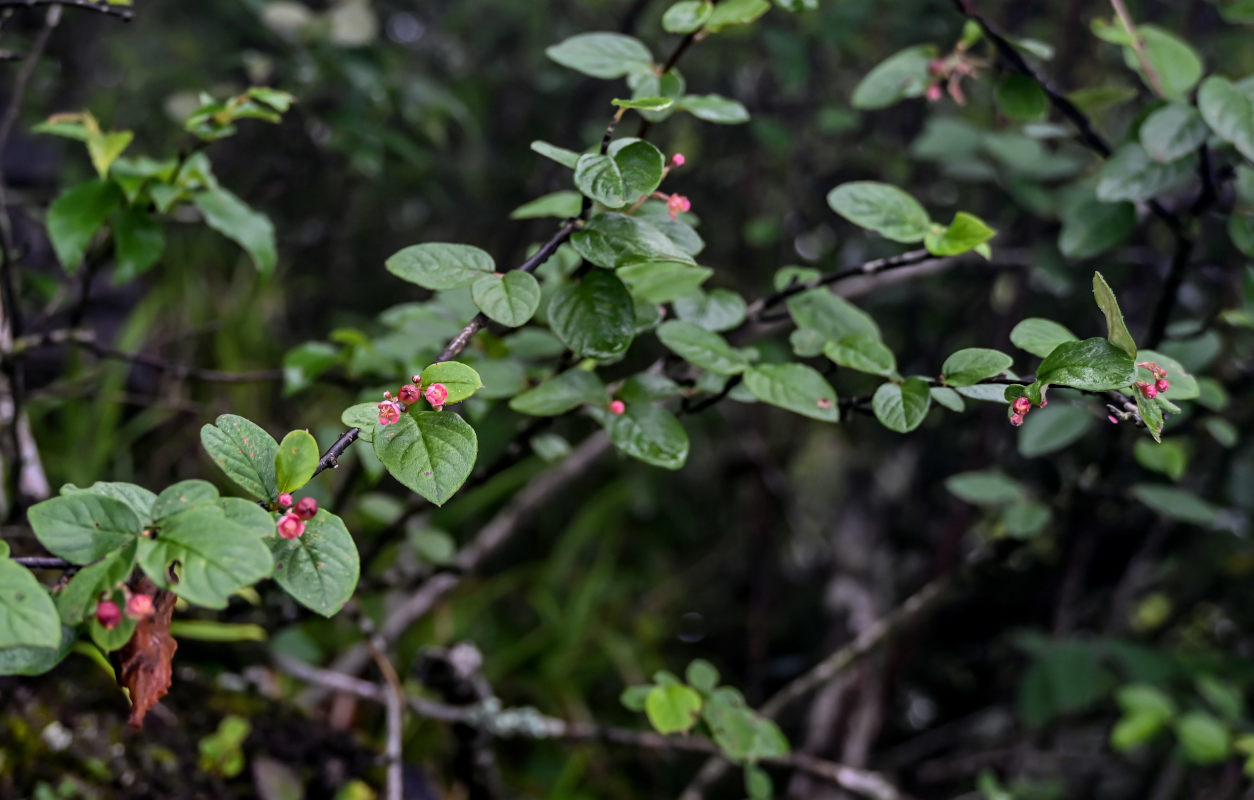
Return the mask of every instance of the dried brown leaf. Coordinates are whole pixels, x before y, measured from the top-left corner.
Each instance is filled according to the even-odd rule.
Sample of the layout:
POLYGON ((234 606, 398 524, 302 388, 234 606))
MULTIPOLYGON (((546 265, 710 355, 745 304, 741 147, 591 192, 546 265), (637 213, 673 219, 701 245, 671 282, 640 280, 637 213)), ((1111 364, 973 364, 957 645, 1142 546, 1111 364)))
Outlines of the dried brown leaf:
MULTIPOLYGON (((147 713, 167 693, 172 681, 172 658, 178 645, 169 632, 176 596, 168 591, 156 591, 154 597, 154 613, 138 623, 131 639, 120 651, 120 666, 117 672, 119 685, 129 689, 132 707, 128 722, 133 728, 140 728, 147 713)), ((146 577, 137 589, 146 593, 154 592, 155 588, 146 577)))

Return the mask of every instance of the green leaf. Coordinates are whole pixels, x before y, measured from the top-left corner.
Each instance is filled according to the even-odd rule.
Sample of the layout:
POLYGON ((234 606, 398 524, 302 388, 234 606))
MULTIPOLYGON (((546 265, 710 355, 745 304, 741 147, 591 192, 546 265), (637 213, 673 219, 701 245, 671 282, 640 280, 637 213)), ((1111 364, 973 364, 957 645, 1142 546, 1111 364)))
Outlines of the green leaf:
POLYGON ((449 412, 412 411, 390 426, 376 425, 373 437, 374 450, 391 475, 404 485, 438 506, 444 504, 462 485, 473 469, 478 450, 477 438, 472 427, 456 414, 449 412))
POLYGON ((681 320, 695 324, 712 331, 720 332, 730 330, 739 326, 746 319, 747 305, 740 295, 730 290, 721 288, 712 290, 707 293, 698 292, 674 298, 673 305, 676 315, 681 320))
POLYGON ((197 192, 191 195, 192 202, 202 214, 208 226, 239 245, 248 253, 258 271, 264 275, 273 272, 277 262, 277 249, 274 227, 268 217, 250 207, 235 195, 224 189, 218 187, 197 192))
POLYGON ((888 184, 870 181, 858 181, 843 184, 831 190, 827 196, 828 205, 837 213, 858 226, 875 231, 891 240, 906 243, 922 241, 930 230, 930 220, 926 211, 913 197, 896 187, 888 184))
POLYGON ((1220 720, 1208 713, 1200 711, 1192 711, 1179 718, 1176 723, 1176 734, 1187 758, 1194 763, 1206 765, 1219 763, 1228 759, 1232 751, 1232 744, 1228 730, 1220 720))
POLYGON ((608 153, 614 160, 622 176, 626 200, 633 202, 642 196, 649 194, 658 188, 665 173, 665 155, 656 147, 647 141, 629 138, 614 141, 608 149, 608 153))
POLYGON ((1083 439, 1091 427, 1094 418, 1082 407, 1055 402, 1045 408, 1037 409, 1026 415, 1018 437, 1018 450, 1024 458, 1033 458, 1057 452, 1083 439))
POLYGON ((618 268, 617 273, 634 297, 651 304, 670 302, 699 290, 700 286, 715 273, 712 269, 666 261, 633 264, 618 268))
POLYGON ((387 271, 404 280, 432 290, 448 290, 471 285, 485 274, 495 273, 495 263, 490 255, 477 247, 461 244, 439 243, 425 243, 407 247, 397 252, 385 262, 387 271))
POLYGON ((1041 533, 1050 523, 1052 516, 1049 508, 1043 504, 1032 501, 1026 501, 1013 504, 1003 509, 1000 519, 1010 535, 1019 539, 1030 539, 1041 533))
POLYGON ((110 224, 113 232, 115 255, 114 282, 120 283, 131 280, 149 269, 160 259, 165 247, 165 240, 162 228, 146 211, 129 206, 114 214, 110 224))
POLYGON ((530 143, 530 149, 535 152, 569 168, 574 169, 578 161, 580 153, 553 145, 543 141, 537 140, 530 143))
POLYGON ((28 569, 7 558, 0 558, 0 648, 18 647, 55 648, 61 643, 61 622, 56 607, 47 591, 28 569))
POLYGON ((148 527, 153 521, 151 511, 156 499, 157 495, 149 490, 134 484, 119 482, 103 482, 97 481, 85 489, 69 484, 61 486, 60 495, 69 495, 81 492, 88 492, 116 499, 128 506, 136 515, 142 527, 148 527))
POLYGON ((765 0, 724 0, 714 8, 713 12, 705 24, 705 28, 713 33, 728 27, 749 24, 767 12, 770 8, 770 4, 765 0))
POLYGON ((628 455, 655 466, 673 470, 681 468, 685 462, 689 451, 688 435, 674 415, 657 406, 645 404, 629 405, 623 414, 613 416, 607 426, 610 439, 617 448, 628 455))
POLYGON ((745 765, 744 770, 745 787, 746 793, 751 800, 770 800, 773 795, 773 785, 769 774, 762 768, 755 764, 750 763, 745 765))
POLYGON ((720 678, 718 670, 708 661, 698 658, 690 662, 685 672, 685 679, 689 685, 701 692, 708 694, 716 688, 720 678))
POLYGON ((325 342, 310 341, 297 346, 288 351, 283 358, 283 383, 285 396, 293 395, 310 387, 318 377, 341 362, 344 358, 342 349, 325 342))
POLYGON ((69 652, 77 637, 74 629, 62 626, 60 630, 60 640, 57 646, 51 648, 37 647, 20 647, 0 648, 0 675, 22 675, 33 676, 48 672, 61 662, 69 652))
POLYGON ((603 213, 593 217, 582 230, 572 234, 571 243, 577 252, 593 264, 612 269, 631 264, 644 262, 671 261, 684 264, 695 265, 693 258, 660 230, 647 222, 635 217, 612 213, 603 213))
POLYGON ((55 604, 62 623, 72 626, 81 622, 84 618, 93 613, 99 596, 105 592, 112 592, 131 576, 136 559, 138 544, 137 537, 117 550, 110 552, 102 559, 78 571, 55 597, 55 604))
POLYGON ((201 430, 201 443, 212 459, 234 482, 259 500, 270 502, 277 500, 278 494, 275 461, 278 444, 267 432, 244 417, 229 414, 219 416, 213 425, 204 425, 201 430))
POLYGON ((217 507, 192 509, 175 514, 166 519, 157 538, 140 538, 138 560, 145 573, 161 588, 170 589, 189 602, 211 608, 224 608, 232 594, 270 575, 273 569, 273 561, 269 551, 261 539, 227 519, 217 507), (176 562, 180 564, 178 582, 172 583, 168 577, 169 569, 176 562))
POLYGON ((1254 161, 1254 93, 1244 92, 1229 80, 1219 76, 1210 76, 1202 83, 1197 96, 1198 107, 1205 121, 1217 136, 1232 144, 1247 160, 1254 161))
POLYGON ((81 264, 91 241, 112 213, 121 205, 122 195, 116 186, 110 182, 97 179, 71 188, 62 193, 48 208, 46 219, 47 232, 59 260, 68 273, 73 274, 81 264))
POLYGON ((1133 338, 1128 330, 1116 298, 1113 292, 1100 272, 1095 272, 1093 279, 1093 290, 1095 299, 1106 319, 1108 330, 1108 340, 1134 358, 1137 354, 1137 347, 1133 338))
POLYGON ((839 422, 839 411, 836 392, 820 372, 800 363, 762 365, 748 368, 744 374, 744 384, 751 394, 761 401, 813 419, 830 422, 839 422))
POLYGON ((925 237, 925 246, 933 255, 942 256, 958 255, 976 249, 995 236, 996 232, 976 216, 963 212, 957 212, 953 220, 947 228, 938 233, 929 231, 925 237))
POLYGON ((749 121, 750 115, 745 106, 739 101, 714 94, 686 95, 680 98, 676 104, 676 109, 686 111, 701 120, 718 124, 741 124, 749 121))
POLYGON ((427 388, 436 383, 443 384, 448 393, 445 404, 449 405, 460 402, 474 395, 483 385, 481 377, 477 371, 465 364, 453 360, 429 365, 421 371, 420 389, 425 392, 427 388))
POLYGON ((1220 512, 1217 508, 1188 490, 1168 485, 1141 483, 1133 486, 1130 491, 1133 497, 1161 516, 1201 527, 1208 527, 1214 524, 1220 512))
POLYGON ((718 334, 704 329, 694 324, 672 319, 660 325, 657 330, 658 339, 670 350, 699 368, 720 375, 735 375, 745 370, 749 364, 743 355, 734 349, 718 334))
POLYGON ((619 78, 633 72, 652 70, 652 57, 647 47, 636 38, 616 33, 596 32, 575 35, 547 48, 544 53, 553 61, 589 76, 604 79, 619 78))
POLYGON ((563 190, 545 195, 516 208, 510 215, 510 219, 528 219, 549 217, 570 218, 578 216, 580 211, 582 199, 579 193, 571 190, 563 190))
POLYGON ((1161 442, 1161 435, 1164 424, 1164 420, 1162 408, 1157 401, 1145 398, 1140 392, 1135 392, 1135 398, 1138 412, 1148 431, 1156 442, 1161 442))
POLYGON ((77 492, 70 495, 52 498, 37 504, 28 510, 27 517, 35 536, 50 553, 76 564, 87 564, 100 558, 133 540, 141 530, 140 520, 126 504, 116 499, 90 492, 77 492))
POLYGON ((661 111, 670 108, 675 102, 675 98, 665 97, 644 96, 627 99, 614 99, 610 102, 616 106, 624 108, 648 111, 661 111))
POLYGON ((837 340, 825 342, 823 354, 838 365, 861 372, 891 378, 898 376, 895 355, 875 336, 863 333, 846 335, 837 340))
POLYGON ((645 701, 645 711, 650 723, 659 733, 666 734, 686 732, 694 726, 699 718, 702 705, 702 700, 699 694, 692 689, 682 684, 673 684, 664 686, 654 686, 649 692, 645 701))
POLYGON ((934 401, 947 408, 957 413, 962 413, 965 409, 965 403, 962 396, 955 390, 945 387, 931 387, 930 393, 934 401))
POLYGON ((514 397, 509 404, 510 408, 521 413, 537 416, 557 416, 585 404, 603 406, 610 400, 604 386, 594 373, 577 368, 568 370, 530 390, 514 397))
POLYGON ((620 695, 620 701, 623 706, 629 710, 637 712, 644 712, 648 694, 655 688, 653 685, 639 685, 627 687, 620 695))
POLYGON ((471 296, 476 306, 491 319, 506 326, 519 327, 529 321, 540 303, 541 293, 540 286, 532 274, 516 270, 503 273, 493 273, 477 279, 471 286, 471 296))
POLYGON ((885 383, 878 388, 872 399, 872 410, 879 421, 889 429, 899 433, 906 433, 918 427, 926 416, 931 404, 931 397, 928 384, 925 380, 916 377, 907 379, 903 384, 885 383))
POLYGON ((612 273, 593 269, 580 282, 566 285, 557 290, 551 299, 548 308, 548 320, 553 331, 564 344, 581 357, 610 358, 625 352, 634 337, 635 325, 634 305, 631 296, 622 281, 612 273))
POLYGON ((152 513, 154 520, 158 523, 176 514, 189 510, 207 507, 218 508, 219 493, 213 485, 203 480, 193 479, 178 482, 164 489, 153 502, 152 513))
POLYGON ((662 18, 662 27, 667 33, 682 34, 692 33, 700 29, 710 17, 714 9, 713 4, 707 0, 681 0, 667 9, 662 18))
POLYGON ((270 513, 255 502, 241 498, 232 497, 218 499, 215 504, 222 512, 225 518, 259 538, 269 536, 275 533, 275 522, 270 513))
POLYGON ((995 92, 995 100, 1002 113, 1014 120, 1028 122, 1044 120, 1048 115, 1049 107, 1048 98, 1037 82, 1028 76, 1014 72, 1006 74, 998 83, 995 92))
POLYGON ((1187 447, 1178 440, 1172 439, 1156 444, 1144 439, 1137 439, 1133 451, 1136 462, 1145 469, 1163 474, 1175 481, 1180 480, 1185 474, 1189 459, 1187 447))
POLYGON ((1044 359, 1059 345, 1065 342, 1078 341, 1077 337, 1062 325, 1044 318, 1027 318, 1018 323, 1010 333, 1010 340, 1018 348, 1044 359))
POLYGON ((799 328, 816 332, 825 341, 831 340, 836 341, 853 334, 863 334, 880 339, 879 327, 871 317, 848 301, 823 287, 794 296, 787 301, 788 310, 799 328))
POLYGON ((851 103, 854 108, 867 110, 885 108, 903 99, 922 96, 930 80, 929 65, 938 53, 934 45, 917 45, 897 52, 870 71, 859 83, 852 96, 851 103))
MULTIPOLYGON (((1154 362, 1167 371, 1170 388, 1165 392, 1160 392, 1158 396, 1174 402, 1198 398, 1201 394, 1201 388, 1196 378, 1183 368, 1179 361, 1163 353, 1152 350, 1140 350, 1136 357, 1137 363, 1147 361, 1154 362)), ((1145 368, 1138 368, 1141 378, 1153 383, 1154 378, 1145 368)))
POLYGON ((611 156, 597 153, 581 155, 576 163, 574 179, 576 187, 587 197, 611 208, 621 208, 627 201, 625 184, 620 168, 611 156))
POLYGON ((1098 199, 1106 202, 1129 201, 1146 201, 1180 186, 1192 177, 1194 166, 1191 159, 1183 158, 1167 163, 1156 162, 1139 143, 1129 142, 1120 146, 1101 168, 1096 193, 1098 199))
POLYGON ((276 534, 264 539, 275 561, 274 580, 296 600, 314 612, 329 617, 337 613, 351 597, 358 582, 360 570, 359 555, 352 537, 339 517, 324 509, 307 521, 304 534, 296 539, 284 539, 276 534))
POLYGON ((1135 380, 1135 365, 1133 357, 1124 350, 1105 339, 1094 338, 1060 344, 1044 359, 1037 373, 1037 383, 1042 385, 1057 384, 1087 391, 1104 391, 1126 387, 1135 380))
POLYGON ((1139 140, 1151 158, 1161 163, 1174 161, 1193 152, 1205 142, 1210 130, 1201 114, 1192 106, 1182 102, 1174 102, 1161 107, 1148 116, 1139 128, 1139 140))
POLYGON ((684 393, 684 389, 676 382, 662 375, 647 372, 643 372, 633 376, 625 381, 616 395, 626 403, 653 403, 679 396, 684 393))
MULTIPOLYGON (((1189 45, 1171 33, 1152 25, 1139 25, 1136 30, 1145 58, 1156 73, 1168 99, 1183 99, 1202 77, 1204 70, 1201 59, 1189 45)), ((1124 60, 1128 67, 1141 74, 1149 87, 1150 82, 1143 73, 1139 57, 1131 46, 1124 46, 1124 60)))
POLYGON ((344 410, 341 415, 341 422, 348 427, 355 427, 359 429, 359 440, 372 444, 374 428, 379 414, 378 403, 373 401, 353 405, 344 410))
POLYGON ((967 503, 980 506, 1001 506, 1019 502, 1027 499, 1027 493, 1023 485, 996 470, 986 470, 960 473, 945 479, 945 488, 952 494, 967 503))
POLYGON ((1062 226, 1058 242, 1058 246, 1063 255, 1070 259, 1086 259, 1103 253, 1125 241, 1137 225, 1134 205, 1128 202, 1106 203, 1091 198, 1070 205, 1062 210, 1062 226))
POLYGON ((973 385, 991 377, 996 376, 1009 369, 1013 363, 1012 357, 997 350, 981 348, 967 348, 958 351, 949 356, 942 365, 941 378, 950 387, 963 387, 973 385))
POLYGON ((320 454, 316 439, 306 430, 296 430, 288 433, 280 443, 275 458, 276 483, 279 493, 288 493, 298 490, 308 483, 316 470, 320 458, 320 454))

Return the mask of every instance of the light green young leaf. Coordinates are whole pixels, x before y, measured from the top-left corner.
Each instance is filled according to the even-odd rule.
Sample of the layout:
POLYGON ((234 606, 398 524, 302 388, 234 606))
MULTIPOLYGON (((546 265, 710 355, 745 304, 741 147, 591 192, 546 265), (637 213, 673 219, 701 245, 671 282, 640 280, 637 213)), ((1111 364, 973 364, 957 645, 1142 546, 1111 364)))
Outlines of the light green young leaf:
POLYGON ((478 372, 469 366, 458 361, 448 361, 431 364, 422 370, 419 388, 424 392, 427 388, 436 383, 442 384, 448 392, 445 405, 455 404, 472 396, 483 387, 482 379, 478 372))
POLYGON ((973 385, 1008 370, 1013 365, 1013 359, 1008 355, 996 350, 981 348, 967 348, 955 352, 946 359, 941 370, 941 378, 950 387, 963 387, 973 385))
POLYGON ((809 366, 795 363, 783 364, 773 364, 750 367, 744 372, 744 385, 754 397, 761 401, 813 419, 829 422, 839 422, 839 408, 835 391, 821 373, 809 366))
POLYGON ((704 26, 708 31, 717 32, 728 27, 743 25, 751 23, 767 12, 770 8, 770 3, 765 0, 724 0, 716 6, 704 26))
POLYGON ((827 197, 828 204, 838 214, 857 225, 877 232, 886 238, 903 243, 911 243, 923 240, 930 231, 930 220, 926 211, 912 196, 898 188, 888 184, 870 181, 857 181, 843 184, 831 190, 827 197))
POLYGON ((1105 317, 1108 329, 1108 340, 1132 356, 1137 356, 1137 347, 1125 323, 1115 295, 1100 272, 1095 272, 1093 279, 1093 288, 1094 296, 1098 305, 1105 317))
POLYGON ((372 440, 376 454, 392 476, 404 485, 438 506, 447 501, 462 485, 473 469, 478 450, 477 438, 472 427, 456 414, 451 412, 411 411, 394 424, 386 426, 376 424, 372 440))
POLYGON ((274 227, 268 217, 250 207, 239 198, 225 189, 218 187, 195 192, 190 199, 201 213, 209 227, 241 246, 248 254, 259 272, 266 276, 273 272, 277 262, 277 249, 274 227))
POLYGON ((320 455, 316 439, 306 430, 296 430, 288 433, 280 443, 275 458, 276 483, 279 493, 290 493, 303 487, 312 477, 318 465, 320 455))
POLYGON ((663 686, 654 686, 645 698, 645 711, 650 723, 659 733, 666 734, 686 732, 694 726, 699 718, 702 702, 700 695, 692 689, 682 684, 672 684, 663 686))
POLYGON ((642 96, 629 99, 614 99, 610 102, 617 107, 647 111, 663 111, 674 105, 675 99, 668 97, 642 96))
POLYGON ((929 231, 925 237, 925 246, 933 255, 946 256, 962 254, 980 247, 996 235, 996 231, 975 216, 964 212, 957 212, 949 226, 940 232, 929 231))
POLYGON ((881 385, 872 397, 872 409, 877 419, 889 429, 899 433, 906 433, 915 429, 924 421, 931 404, 931 396, 927 382, 921 378, 913 377, 900 384, 890 382, 881 385))

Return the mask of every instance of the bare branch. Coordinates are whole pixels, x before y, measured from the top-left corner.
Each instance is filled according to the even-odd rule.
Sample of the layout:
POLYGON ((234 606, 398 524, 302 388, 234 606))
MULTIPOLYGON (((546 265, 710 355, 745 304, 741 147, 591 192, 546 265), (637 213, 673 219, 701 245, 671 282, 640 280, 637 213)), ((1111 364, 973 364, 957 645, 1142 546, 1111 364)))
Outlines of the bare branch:
POLYGON ((128 5, 121 5, 104 2, 93 2, 93 0, 0 0, 0 8, 32 8, 37 6, 50 5, 56 7, 65 6, 90 10, 127 21, 133 19, 133 9, 128 5))

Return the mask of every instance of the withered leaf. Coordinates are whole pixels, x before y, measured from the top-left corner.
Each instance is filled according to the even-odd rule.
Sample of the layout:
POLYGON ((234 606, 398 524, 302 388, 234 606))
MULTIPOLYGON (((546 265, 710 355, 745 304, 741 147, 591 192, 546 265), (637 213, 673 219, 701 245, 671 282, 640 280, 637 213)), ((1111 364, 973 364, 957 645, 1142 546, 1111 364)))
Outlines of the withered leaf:
POLYGON ((120 651, 120 665, 117 673, 119 685, 129 689, 132 707, 128 722, 133 728, 141 728, 146 713, 167 693, 172 681, 172 658, 178 645, 169 632, 176 596, 169 591, 155 591, 156 587, 146 577, 137 589, 145 593, 153 593, 154 613, 138 623, 131 639, 120 651))

